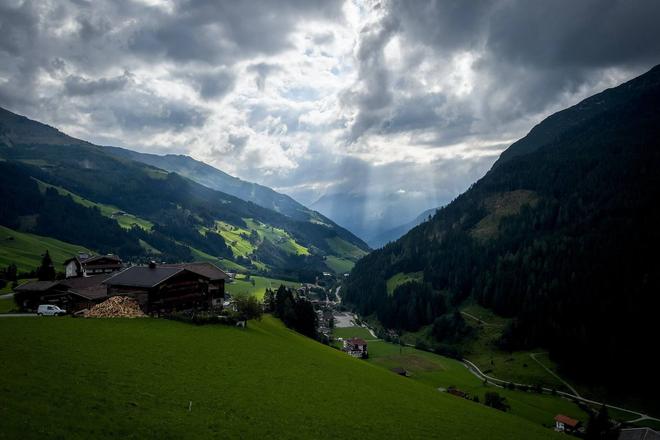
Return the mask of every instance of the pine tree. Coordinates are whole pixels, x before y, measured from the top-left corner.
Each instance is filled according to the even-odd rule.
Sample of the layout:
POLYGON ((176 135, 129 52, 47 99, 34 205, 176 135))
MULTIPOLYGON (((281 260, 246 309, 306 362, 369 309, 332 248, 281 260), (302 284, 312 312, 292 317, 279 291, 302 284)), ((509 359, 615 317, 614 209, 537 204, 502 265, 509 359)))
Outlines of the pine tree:
POLYGON ((56 274, 54 266, 51 258, 47 249, 46 252, 43 256, 40 265, 37 269, 37 274, 38 280, 43 281, 51 281, 55 279, 56 274))

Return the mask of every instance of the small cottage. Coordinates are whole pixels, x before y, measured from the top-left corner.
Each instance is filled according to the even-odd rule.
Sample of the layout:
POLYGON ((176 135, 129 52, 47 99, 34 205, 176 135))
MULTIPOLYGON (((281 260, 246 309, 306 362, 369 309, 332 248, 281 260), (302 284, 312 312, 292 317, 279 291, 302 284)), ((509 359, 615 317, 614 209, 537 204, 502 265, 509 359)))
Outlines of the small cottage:
POLYGON ((367 343, 364 339, 360 338, 352 338, 343 340, 343 350, 350 355, 357 358, 362 358, 364 359, 368 357, 367 343))
POLYGON ((559 414, 554 417, 555 423, 555 431, 561 432, 565 432, 569 433, 577 431, 581 422, 565 415, 559 414))

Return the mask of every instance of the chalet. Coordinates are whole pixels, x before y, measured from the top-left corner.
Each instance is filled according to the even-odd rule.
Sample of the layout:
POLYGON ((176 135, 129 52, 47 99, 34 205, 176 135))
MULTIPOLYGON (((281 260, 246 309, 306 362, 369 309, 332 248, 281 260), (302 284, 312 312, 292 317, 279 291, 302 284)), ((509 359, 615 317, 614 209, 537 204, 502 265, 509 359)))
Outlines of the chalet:
POLYGON ((101 274, 107 274, 121 270, 123 266, 121 258, 115 255, 110 254, 106 255, 98 255, 94 256, 80 252, 77 256, 70 258, 64 262, 65 268, 65 274, 66 278, 80 277, 101 274))
POLYGON ((108 289, 108 296, 123 295, 135 298, 145 312, 159 314, 173 311, 191 309, 207 309, 213 307, 213 298, 209 293, 210 278, 187 268, 176 266, 159 266, 152 262, 147 266, 134 266, 116 274, 104 281, 108 289))
POLYGON ((364 339, 358 338, 352 338, 343 340, 343 350, 350 355, 357 358, 362 358, 364 359, 368 357, 367 343, 364 339))
POLYGON ((209 282, 208 287, 208 293, 211 298, 211 307, 217 308, 222 307, 225 297, 225 285, 229 279, 229 275, 218 267, 210 262, 195 262, 191 263, 184 263, 168 265, 161 265, 161 267, 176 267, 185 269, 204 277, 208 278, 209 282))
POLYGON ((564 415, 559 414, 554 417, 555 423, 555 431, 562 432, 572 433, 577 431, 580 425, 580 421, 564 415))
POLYGON ((619 435, 618 440, 660 440, 660 433, 656 431, 649 428, 643 427, 645 428, 627 428, 621 429, 619 435))
POLYGON ((70 312, 74 312, 92 306, 97 303, 101 302, 107 298, 107 289, 103 282, 108 276, 106 273, 87 277, 78 277, 55 281, 34 281, 14 288, 16 301, 22 310, 31 311, 36 310, 39 304, 54 304, 70 312))

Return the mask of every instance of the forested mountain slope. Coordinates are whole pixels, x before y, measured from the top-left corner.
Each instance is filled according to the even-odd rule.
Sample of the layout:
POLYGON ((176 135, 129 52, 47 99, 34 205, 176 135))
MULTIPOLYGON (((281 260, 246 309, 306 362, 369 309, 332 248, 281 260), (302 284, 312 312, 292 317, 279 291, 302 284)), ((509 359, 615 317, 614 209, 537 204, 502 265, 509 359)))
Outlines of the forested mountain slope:
POLYGON ((502 315, 516 318, 499 343, 506 349, 547 347, 565 371, 628 393, 651 393, 654 363, 642 360, 657 343, 658 296, 660 291, 660 205, 660 67, 656 67, 644 75, 592 97, 539 123, 527 136, 511 146, 485 176, 435 216, 396 241, 360 260, 348 278, 344 299, 364 315, 374 314, 387 326, 414 330, 433 321, 447 309, 445 302, 456 305, 471 297, 502 315), (397 273, 423 273, 422 281, 403 284, 389 297, 385 282, 397 273))
POLYGON ((103 252, 116 252, 128 259, 138 260, 154 257, 169 261, 192 260, 200 257, 231 261, 242 267, 277 273, 326 270, 325 258, 354 259, 368 248, 361 240, 335 225, 295 219, 221 192, 213 190, 174 173, 108 153, 108 149, 69 137, 53 128, 0 109, 0 196, 0 224, 15 229, 52 237, 103 252), (342 251, 348 248, 357 252, 352 254, 342 251))

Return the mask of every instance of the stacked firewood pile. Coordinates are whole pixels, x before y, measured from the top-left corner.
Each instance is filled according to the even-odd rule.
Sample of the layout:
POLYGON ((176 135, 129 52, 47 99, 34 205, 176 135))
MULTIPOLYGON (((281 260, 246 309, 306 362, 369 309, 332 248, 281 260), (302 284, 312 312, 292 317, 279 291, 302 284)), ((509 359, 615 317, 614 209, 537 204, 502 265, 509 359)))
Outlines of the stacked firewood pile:
POLYGON ((105 301, 94 306, 84 314, 85 317, 96 318, 130 318, 143 317, 147 316, 142 311, 137 301, 131 298, 123 296, 114 296, 105 301))

